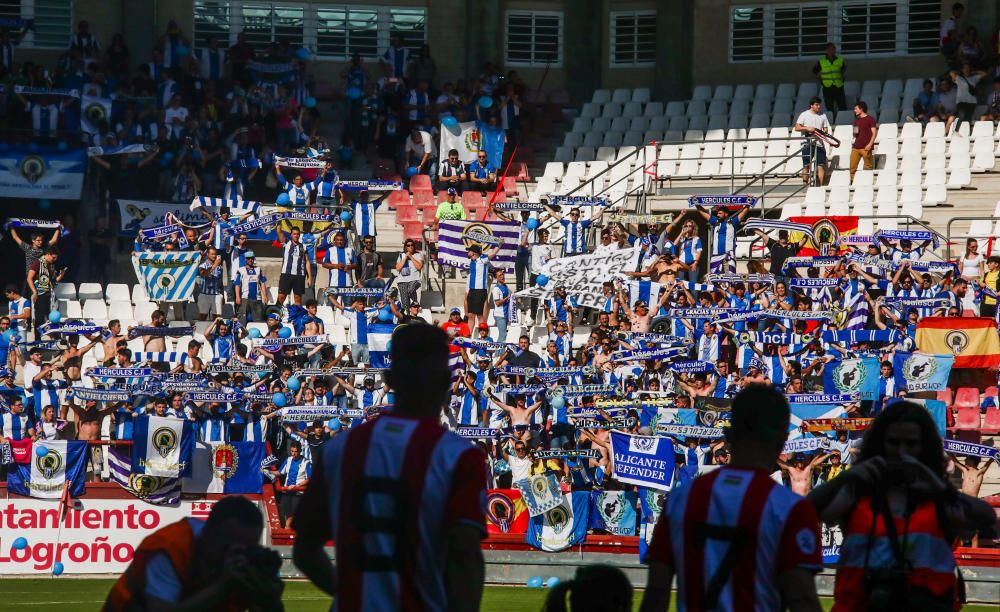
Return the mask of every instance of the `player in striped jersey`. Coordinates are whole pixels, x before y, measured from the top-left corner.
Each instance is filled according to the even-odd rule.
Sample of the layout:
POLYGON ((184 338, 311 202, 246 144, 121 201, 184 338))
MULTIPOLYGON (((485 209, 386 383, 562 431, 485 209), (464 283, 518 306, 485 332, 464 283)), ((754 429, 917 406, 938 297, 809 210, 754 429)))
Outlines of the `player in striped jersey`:
POLYGON ((327 444, 298 508, 294 526, 297 533, 293 555, 296 565, 320 588, 336 598, 336 608, 342 612, 361 610, 478 610, 482 593, 483 563, 480 541, 485 535, 486 467, 484 453, 440 424, 441 410, 446 401, 450 377, 448 339, 443 330, 431 325, 409 325, 399 328, 393 336, 392 363, 387 380, 396 392, 394 410, 334 438, 327 444), (325 541, 335 540, 337 568, 331 563, 324 550, 325 541))
POLYGON ((284 517, 284 528, 291 528, 294 515, 305 490, 313 473, 312 463, 302 455, 302 444, 298 441, 292 441, 289 445, 289 455, 278 470, 283 478, 283 483, 281 501, 281 510, 284 517))
POLYGON ((676 573, 678 588, 678 610, 820 610, 813 577, 822 564, 818 518, 812 504, 771 479, 769 473, 786 441, 791 413, 784 396, 772 386, 751 385, 734 399, 730 426, 723 431, 732 448, 730 464, 695 479, 690 485, 672 491, 655 529, 645 560, 649 567, 647 587, 641 608, 643 612, 667 610, 669 603, 671 584, 676 573))

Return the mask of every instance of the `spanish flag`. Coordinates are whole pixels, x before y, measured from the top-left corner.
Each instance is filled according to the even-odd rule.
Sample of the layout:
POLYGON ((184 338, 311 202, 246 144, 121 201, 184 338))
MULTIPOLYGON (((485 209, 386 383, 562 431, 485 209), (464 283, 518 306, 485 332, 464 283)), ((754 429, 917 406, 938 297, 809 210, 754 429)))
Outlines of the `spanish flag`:
MULTIPOLYGON (((789 218, 788 221, 805 224, 811 226, 814 238, 807 241, 805 245, 799 252, 798 256, 835 255, 840 254, 844 249, 840 242, 841 238, 850 235, 857 234, 860 217, 852 216, 799 216, 789 218)), ((802 233, 792 233, 789 241, 795 243, 802 239, 802 233)))
POLYGON ((954 368, 969 368, 996 369, 1000 363, 1000 340, 997 323, 994 319, 986 317, 925 317, 917 324, 916 343, 921 352, 935 354, 951 354, 955 355, 954 368))
POLYGON ((516 489, 493 489, 488 492, 486 514, 486 526, 489 534, 502 533, 523 534, 527 532, 529 516, 527 510, 527 506, 520 491, 516 489))

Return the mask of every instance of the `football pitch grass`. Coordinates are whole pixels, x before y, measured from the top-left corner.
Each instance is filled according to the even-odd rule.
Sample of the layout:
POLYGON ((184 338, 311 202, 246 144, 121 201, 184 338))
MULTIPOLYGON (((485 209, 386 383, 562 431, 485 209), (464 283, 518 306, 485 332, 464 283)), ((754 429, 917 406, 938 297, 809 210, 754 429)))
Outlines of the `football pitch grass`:
MULTIPOLYGON (((40 610, 53 609, 59 606, 71 606, 63 609, 83 612, 99 610, 113 582, 111 579, 81 579, 61 577, 57 578, 0 578, 0 610, 40 610)), ((485 612, 532 612, 541 610, 548 589, 532 589, 525 587, 497 586, 487 586, 484 593, 481 610, 485 612)), ((283 599, 287 612, 327 612, 331 599, 307 582, 288 580, 286 584, 283 599)), ((968 605, 962 610, 977 611, 996 610, 992 606, 968 605)), ((832 599, 822 598, 823 610, 829 610, 832 606, 832 599)), ((638 610, 642 592, 637 591, 633 609, 638 610)))

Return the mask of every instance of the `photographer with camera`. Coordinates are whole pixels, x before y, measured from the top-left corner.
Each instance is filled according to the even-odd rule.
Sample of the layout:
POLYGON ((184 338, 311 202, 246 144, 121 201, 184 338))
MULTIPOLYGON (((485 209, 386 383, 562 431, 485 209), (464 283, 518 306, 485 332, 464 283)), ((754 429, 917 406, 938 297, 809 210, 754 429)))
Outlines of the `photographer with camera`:
POLYGON ((844 535, 836 581, 834 610, 858 610, 916 609, 942 612, 952 610, 963 589, 957 577, 952 545, 957 537, 967 538, 980 531, 990 531, 997 521, 993 509, 985 502, 960 493, 947 480, 942 442, 931 417, 923 406, 900 400, 887 407, 875 420, 866 433, 858 460, 854 467, 816 489, 808 496, 824 523, 841 525, 844 535))
POLYGON ((263 528, 263 522, 260 511, 254 503, 241 496, 229 496, 216 501, 207 520, 187 518, 166 526, 146 537, 135 551, 133 561, 111 589, 103 610, 164 610, 192 612, 206 610, 283 610, 281 598, 283 584, 278 576, 282 560, 275 551, 259 546, 263 528))

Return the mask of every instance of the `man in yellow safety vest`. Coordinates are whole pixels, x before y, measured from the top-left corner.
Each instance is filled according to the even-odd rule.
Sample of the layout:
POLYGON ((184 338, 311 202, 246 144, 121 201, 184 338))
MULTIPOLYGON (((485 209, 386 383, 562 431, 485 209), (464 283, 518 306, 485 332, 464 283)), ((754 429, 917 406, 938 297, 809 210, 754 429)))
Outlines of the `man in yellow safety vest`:
POLYGON ((844 59, 836 54, 836 46, 832 43, 827 43, 826 52, 813 67, 813 73, 819 76, 822 87, 824 102, 827 112, 834 113, 841 110, 849 110, 846 102, 844 86, 844 73, 846 69, 844 59))

